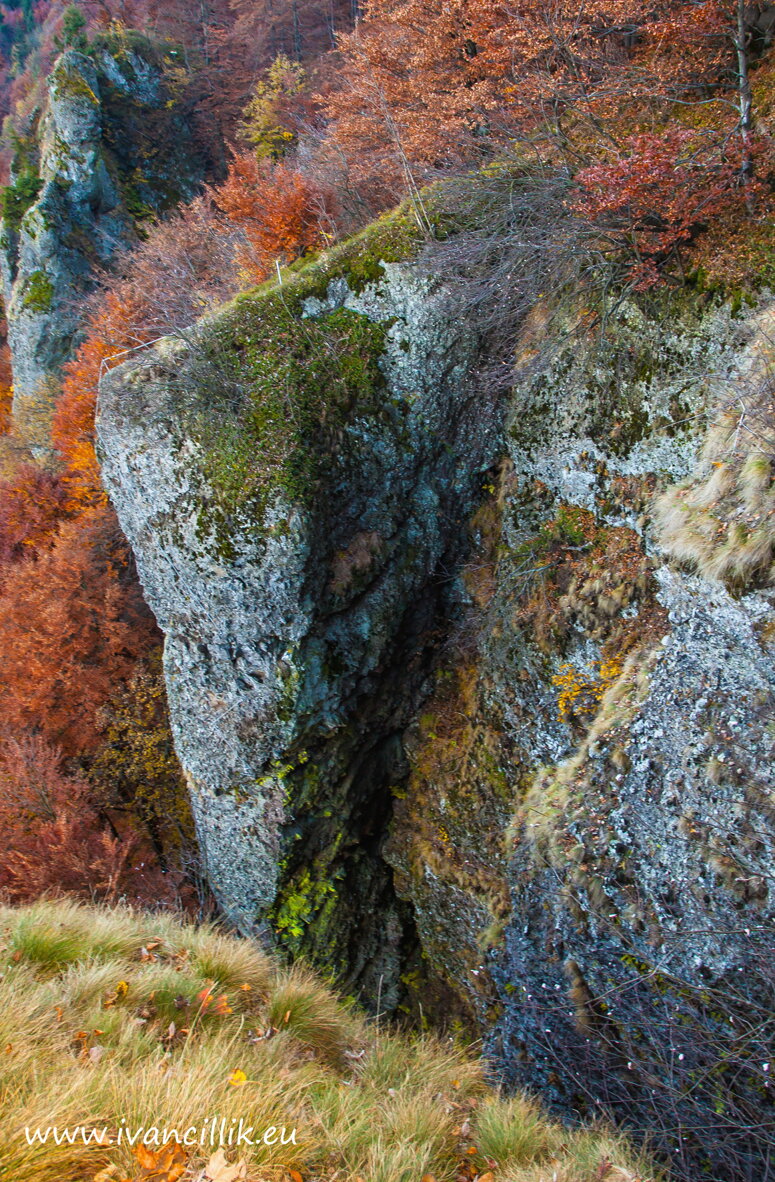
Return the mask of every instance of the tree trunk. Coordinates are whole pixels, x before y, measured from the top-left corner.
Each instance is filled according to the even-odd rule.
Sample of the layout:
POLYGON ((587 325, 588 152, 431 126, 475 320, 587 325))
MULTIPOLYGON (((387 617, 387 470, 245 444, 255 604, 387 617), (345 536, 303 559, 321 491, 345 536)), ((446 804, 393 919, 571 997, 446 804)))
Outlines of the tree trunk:
MULTIPOLYGON (((737 17, 734 41, 737 64, 737 78, 739 125, 742 146, 741 157, 741 174, 744 186, 749 190, 753 172, 753 163, 751 151, 752 98, 748 68, 748 30, 745 18, 745 0, 737 0, 737 17)), ((746 195, 746 206, 751 213, 753 202, 753 195, 748 191, 746 195)))

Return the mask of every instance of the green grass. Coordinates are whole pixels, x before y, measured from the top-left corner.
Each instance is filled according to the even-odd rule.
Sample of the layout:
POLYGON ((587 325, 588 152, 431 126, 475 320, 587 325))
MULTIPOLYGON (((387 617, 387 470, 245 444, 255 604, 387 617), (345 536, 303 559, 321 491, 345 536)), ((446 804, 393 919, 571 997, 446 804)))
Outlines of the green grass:
MULTIPOLYGON (((550 1175, 562 1182, 587 1182, 608 1177, 606 1161, 622 1169, 616 1179, 655 1177, 624 1141, 604 1130, 571 1132, 548 1119, 537 1104, 522 1097, 505 1100, 492 1091, 475 1056, 447 1041, 378 1029, 304 967, 284 968, 251 943, 166 916, 87 907, 69 902, 42 902, 23 909, 0 908, 0 1093, 4 1105, 0 1130, 0 1178, 5 1182, 91 1182, 105 1168, 111 1178, 135 1180, 145 1176, 127 1145, 27 1145, 23 1127, 103 1126, 113 1136, 121 1125, 186 1129, 213 1115, 226 1121, 297 1130, 296 1142, 241 1148, 249 1182, 287 1182, 291 1168, 308 1182, 417 1182, 427 1173, 440 1182, 453 1182, 464 1159, 499 1182, 536 1182, 550 1175), (232 1072, 242 1072, 238 1086, 229 1082, 232 1072)), ((212 1150, 195 1146, 185 1151, 183 1180, 199 1178, 212 1150)))

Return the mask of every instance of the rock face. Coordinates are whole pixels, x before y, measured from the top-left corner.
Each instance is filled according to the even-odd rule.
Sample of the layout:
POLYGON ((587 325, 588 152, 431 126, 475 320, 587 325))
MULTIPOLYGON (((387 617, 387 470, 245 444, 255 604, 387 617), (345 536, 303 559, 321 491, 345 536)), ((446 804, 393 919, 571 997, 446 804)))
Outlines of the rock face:
POLYGON ((227 914, 245 931, 255 930, 268 914, 285 945, 316 955, 385 1005, 396 1005, 400 973, 413 936, 409 909, 397 902, 382 848, 392 803, 391 788, 405 776, 401 738, 427 675, 427 649, 474 501, 478 473, 489 465, 498 437, 492 421, 478 413, 468 381, 477 342, 449 323, 434 285, 398 263, 386 263, 379 278, 365 283, 319 271, 274 295, 243 298, 215 319, 194 342, 175 342, 110 373, 101 386, 98 431, 105 482, 134 550, 147 598, 165 634, 165 666, 176 746, 190 784, 198 832, 210 882, 227 914), (249 435, 239 489, 254 481, 248 502, 221 478, 243 461, 231 450, 235 428, 249 435), (214 368, 201 360, 227 347, 234 356, 242 406, 219 411, 235 377, 221 359, 214 368), (285 386, 275 333, 291 355, 304 364, 298 385, 285 386), (272 453, 287 424, 300 429, 276 464, 272 453), (185 409, 187 391, 210 387, 201 408, 185 409), (318 381, 315 405, 307 405, 307 390, 318 381))
POLYGON ((14 379, 14 422, 17 435, 31 446, 45 450, 47 420, 60 368, 72 351, 83 322, 83 297, 92 289, 95 272, 138 239, 139 219, 157 213, 194 194, 205 166, 192 141, 183 89, 184 74, 177 63, 175 49, 161 50, 137 34, 106 35, 88 55, 69 49, 57 61, 48 80, 48 100, 35 130, 18 147, 6 200, 0 255, 14 379))
POLYGON ((491 963, 502 1010, 490 1035, 490 1049, 510 1080, 530 1084, 574 1112, 614 1111, 659 1140, 681 1177, 707 1167, 714 1178, 759 1176, 763 1149, 740 1130, 769 1116, 767 1014, 772 1007, 773 851, 773 630, 771 478, 773 417, 759 414, 769 361, 770 315, 733 319, 724 308, 661 323, 625 307, 607 355, 598 349, 561 352, 543 376, 517 390, 508 432, 498 570, 489 610, 492 623, 480 632, 479 672, 487 695, 501 704, 500 742, 522 773, 508 845, 512 914, 491 963), (670 563, 703 530, 704 552, 694 543, 695 566, 713 572, 723 551, 726 571, 740 575, 732 589, 670 563), (710 1118, 728 1130, 710 1147, 702 1131, 710 1118))
MULTIPOLYGON (((772 438, 764 318, 695 299, 622 303, 601 335, 586 329, 571 300, 552 319, 538 306, 524 325, 516 386, 504 411, 476 391, 480 343, 448 314, 444 290, 408 263, 383 226, 280 288, 243 298, 205 325, 110 373, 102 383, 98 429, 106 483, 137 558, 146 593, 166 636, 166 670, 178 750, 189 780, 208 872, 224 908, 245 931, 267 922, 288 949, 312 955, 387 1007, 434 975, 446 991, 434 1012, 455 1010, 485 1033, 489 1052, 510 1082, 534 1085, 567 1112, 613 1109, 640 1127, 665 1129, 663 1146, 686 1176, 702 1162, 716 1178, 756 1177, 755 1149, 728 1135, 711 1161, 700 1130, 715 1118, 740 1128, 765 1119, 770 1092, 762 1057, 772 986, 773 735, 772 438)), ((434 1013, 433 991, 422 995, 424 1012, 434 1013)))

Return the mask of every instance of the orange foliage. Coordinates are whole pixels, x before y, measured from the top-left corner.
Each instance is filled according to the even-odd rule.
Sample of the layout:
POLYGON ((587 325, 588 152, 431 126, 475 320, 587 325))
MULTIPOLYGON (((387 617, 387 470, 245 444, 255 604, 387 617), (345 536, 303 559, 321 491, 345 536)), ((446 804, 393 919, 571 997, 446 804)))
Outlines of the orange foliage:
MULTIPOLYGON (((66 470, 63 478, 68 492, 68 507, 73 511, 92 505, 104 503, 105 495, 100 483, 99 466, 94 449, 94 423, 97 389, 103 363, 114 359, 125 349, 132 322, 139 312, 139 300, 129 302, 126 292, 107 291, 99 309, 92 319, 87 336, 74 357, 65 367, 63 389, 55 411, 52 432, 53 442, 64 462, 66 470)), ((134 338, 132 344, 141 343, 134 338)))
POLYGON ((42 735, 47 741, 61 746, 66 755, 82 755, 94 749, 99 739, 97 713, 120 683, 127 681, 138 663, 159 641, 154 620, 143 601, 128 547, 119 531, 112 510, 100 505, 85 512, 80 518, 63 522, 50 548, 36 558, 6 569, 0 599, 0 712, 7 727, 42 735))
POLYGON ((0 864, 0 889, 11 902, 28 902, 44 893, 67 892, 87 898, 96 896, 114 901, 126 876, 128 859, 132 852, 132 841, 122 841, 110 832, 99 819, 90 803, 88 785, 81 777, 64 775, 60 769, 60 752, 37 737, 18 738, 0 734, 0 839, 3 845, 3 858, 0 864))
POLYGON ((16 469, 12 478, 0 482, 0 585, 2 581, 2 566, 27 556, 50 544, 55 536, 58 524, 66 512, 66 495, 62 479, 58 475, 39 468, 30 463, 22 463, 16 469))
POLYGON ((227 181, 212 192, 215 202, 231 223, 244 231, 248 243, 238 248, 238 259, 246 275, 255 282, 260 282, 272 272, 275 262, 288 263, 325 244, 326 236, 323 227, 330 211, 331 197, 298 170, 281 163, 260 162, 252 153, 234 153, 227 181))
POLYGON ((4 386, 0 385, 0 436, 8 434, 11 428, 11 412, 13 395, 10 386, 4 386))
POLYGON ((526 0, 516 3, 494 0, 407 0, 397 5, 391 0, 370 0, 355 32, 340 39, 343 58, 340 86, 327 103, 333 139, 347 156, 356 180, 378 175, 414 182, 410 174, 449 170, 493 152, 518 133, 532 132, 572 97, 586 96, 600 72, 600 62, 626 56, 621 36, 600 35, 603 28, 614 34, 620 21, 636 22, 644 7, 640 0, 593 0, 581 7, 577 0, 526 0))
POLYGON ((340 38, 343 61, 338 87, 325 103, 331 126, 330 139, 348 159, 351 174, 360 184, 380 177, 389 195, 436 174, 496 155, 505 145, 524 144, 530 153, 566 153, 570 169, 616 144, 622 125, 629 130, 661 102, 702 103, 711 88, 734 89, 736 74, 734 49, 736 5, 730 0, 592 0, 582 5, 576 0, 402 0, 367 0, 363 18, 353 33, 340 38))

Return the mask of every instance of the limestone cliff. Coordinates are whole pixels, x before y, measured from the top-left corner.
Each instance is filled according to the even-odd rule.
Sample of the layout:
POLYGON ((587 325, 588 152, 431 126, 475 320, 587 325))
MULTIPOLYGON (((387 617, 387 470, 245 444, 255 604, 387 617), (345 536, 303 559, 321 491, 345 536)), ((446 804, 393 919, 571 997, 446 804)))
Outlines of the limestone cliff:
POLYGON ((159 47, 140 35, 124 31, 98 37, 88 54, 68 49, 56 62, 47 83, 47 100, 27 136, 18 140, 9 189, 5 189, 0 257, 14 381, 14 424, 18 437, 37 449, 47 447, 46 423, 61 366, 71 353, 83 323, 83 298, 94 286, 95 274, 120 251, 136 243, 143 218, 157 214, 193 194, 205 168, 190 131, 190 111, 185 96, 185 75, 173 46, 159 47))
MULTIPOLYGON (((101 386, 98 430, 105 482, 136 554, 142 585, 165 635, 165 663, 175 741, 191 790, 200 842, 210 881, 226 913, 245 931, 254 930, 268 914, 285 945, 311 954, 391 1007, 398 1001, 400 975, 413 941, 411 912, 397 901, 382 850, 391 811, 391 787, 405 778, 401 737, 424 685, 429 641, 457 561, 481 472, 496 454, 495 422, 480 414, 468 376, 476 358, 476 339, 448 321, 434 284, 397 262, 376 266, 365 257, 375 247, 368 238, 278 289, 241 298, 188 339, 175 341, 110 373, 101 386)), ((404 231, 398 218, 384 232, 399 238, 404 231)))
MULTIPOLYGON (((481 342, 449 309, 445 287, 409 261, 416 249, 399 215, 277 285, 240 299, 205 324, 111 372, 102 383, 98 429, 106 483, 135 552, 146 593, 165 633, 167 677, 178 751, 188 776, 208 873, 225 909, 245 931, 267 922, 290 949, 311 954, 388 1007, 432 973, 481 1031, 507 1079, 532 1083, 568 1110, 596 1111, 605 1102, 642 1126, 661 1126, 672 1153, 671 1120, 692 1127, 736 1105, 748 1122, 762 1119, 770 1097, 752 1033, 768 1005, 767 932, 772 929, 773 782, 772 426, 765 315, 702 296, 631 298, 594 323, 575 298, 536 307, 523 326, 513 394, 499 404, 477 390, 481 342)), ((695 1164, 704 1152, 700 1133, 678 1147, 695 1164)))

